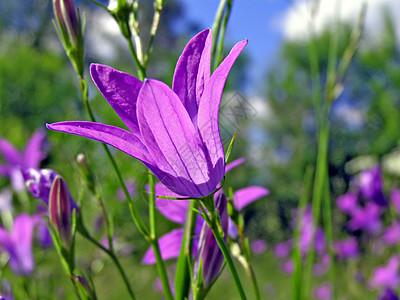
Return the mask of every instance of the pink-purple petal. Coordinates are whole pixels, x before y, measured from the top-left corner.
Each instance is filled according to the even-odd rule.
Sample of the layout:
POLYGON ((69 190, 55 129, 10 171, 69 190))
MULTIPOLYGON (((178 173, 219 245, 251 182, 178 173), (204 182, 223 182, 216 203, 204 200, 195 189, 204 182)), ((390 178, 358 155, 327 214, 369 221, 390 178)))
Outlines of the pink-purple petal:
POLYGON ((150 168, 162 183, 163 183, 174 192, 180 195, 189 195, 193 197, 201 197, 210 194, 214 189, 216 185, 209 185, 210 178, 208 162, 204 153, 202 144, 185 108, 175 93, 165 84, 159 81, 150 79, 145 81, 144 85, 140 92, 138 100, 137 113, 140 130, 145 144, 154 161, 154 168, 150 168))
MULTIPOLYGON (((158 240, 160 250, 161 254, 162 260, 166 260, 176 258, 179 256, 184 230, 182 229, 176 229, 167 233, 158 240)), ((153 250, 151 247, 145 254, 142 261, 143 264, 153 264, 156 262, 153 250)))
POLYGON ((182 102, 194 124, 196 124, 196 121, 198 109, 198 104, 201 94, 203 93, 205 82, 207 82, 210 76, 211 44, 212 39, 210 30, 206 29, 195 36, 189 41, 178 60, 175 71, 173 81, 172 88, 182 102))
POLYGON ((137 119, 136 110, 137 98, 140 90, 143 84, 143 82, 136 78, 126 73, 114 69, 108 66, 97 64, 92 64, 90 67, 91 76, 94 82, 102 94, 114 109, 131 132, 139 136, 139 129, 137 119))
POLYGON ((225 173, 231 172, 230 171, 243 163, 244 163, 245 159, 245 158, 241 157, 243 158, 239 158, 233 161, 225 166, 225 173))
POLYGON ((46 134, 43 129, 39 129, 32 135, 27 144, 24 150, 23 159, 23 168, 39 168, 40 162, 46 158, 46 153, 44 150, 46 139, 46 134))
POLYGON ((198 125, 198 130, 210 156, 211 162, 214 168, 214 178, 219 182, 222 178, 225 172, 225 157, 219 129, 219 110, 223 89, 230 70, 237 57, 246 45, 248 41, 242 41, 235 45, 229 54, 212 75, 207 82, 199 104, 198 117, 197 121, 198 125))
POLYGON ((140 160, 146 164, 151 164, 151 158, 148 153, 145 146, 141 142, 135 135, 128 131, 117 127, 98 123, 82 121, 68 121, 56 123, 46 125, 48 129, 73 134, 102 142, 110 145, 140 160))
POLYGON ((243 209, 246 206, 252 203, 260 198, 268 195, 269 194, 269 190, 259 186, 250 186, 238 190, 234 193, 233 198, 235 208, 239 211, 243 209))
POLYGON ((22 162, 22 158, 20 153, 19 152, 11 143, 4 139, 0 139, 0 152, 1 152, 4 159, 8 164, 14 167, 20 166, 22 162))

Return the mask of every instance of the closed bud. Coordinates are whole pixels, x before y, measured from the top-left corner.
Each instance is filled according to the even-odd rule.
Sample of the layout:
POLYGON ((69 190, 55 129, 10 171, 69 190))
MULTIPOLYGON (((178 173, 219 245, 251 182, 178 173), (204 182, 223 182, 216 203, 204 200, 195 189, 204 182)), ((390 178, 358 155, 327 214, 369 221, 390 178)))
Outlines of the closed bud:
POLYGON ((53 182, 50 192, 49 199, 49 217, 54 228, 58 234, 64 246, 67 248, 70 246, 72 237, 71 230, 71 215, 70 200, 70 196, 67 185, 63 179, 58 175, 53 182))
POLYGON ((89 299, 95 299, 93 290, 92 289, 88 282, 84 277, 72 275, 73 280, 76 282, 77 282, 79 290, 84 291, 84 293, 88 295, 89 297, 89 299))

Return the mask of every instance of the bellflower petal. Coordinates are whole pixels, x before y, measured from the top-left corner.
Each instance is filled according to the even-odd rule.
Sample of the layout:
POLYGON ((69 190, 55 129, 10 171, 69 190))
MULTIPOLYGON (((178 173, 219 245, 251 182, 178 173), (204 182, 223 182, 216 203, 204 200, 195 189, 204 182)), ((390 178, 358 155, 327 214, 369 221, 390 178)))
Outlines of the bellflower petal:
POLYGON ((244 163, 245 159, 246 158, 239 158, 226 165, 225 169, 225 173, 231 172, 230 171, 243 163, 244 163))
POLYGON ((379 287, 388 288, 397 288, 400 283, 400 279, 398 271, 400 264, 400 260, 398 256, 394 254, 389 260, 386 266, 381 266, 375 269, 372 277, 369 282, 369 286, 374 289, 379 287))
POLYGON ((25 214, 21 214, 15 218, 13 228, 10 234, 4 228, 0 228, 0 243, 8 253, 10 257, 10 261, 9 261, 11 269, 18 275, 28 275, 34 270, 34 260, 32 250, 32 240, 34 228, 40 220, 40 216, 36 215, 32 216, 25 214))
MULTIPOLYGON (((162 260, 166 260, 178 257, 179 256, 184 230, 182 229, 176 229, 167 233, 158 239, 159 246, 161 254, 162 260)), ((156 262, 153 250, 151 247, 145 254, 142 261, 143 264, 153 264, 156 262)))
POLYGON ((210 29, 206 29, 195 36, 189 41, 178 60, 175 71, 173 80, 172 89, 181 100, 189 115, 193 123, 196 124, 198 109, 200 98, 204 90, 205 83, 209 80, 210 76, 211 52, 211 48, 212 38, 210 29))
POLYGON ((216 185, 209 184, 209 181, 213 180, 207 172, 209 165, 202 147, 202 143, 182 103, 173 91, 165 84, 156 80, 146 80, 140 92, 138 102, 137 113, 141 134, 149 152, 154 159, 156 169, 149 167, 155 174, 161 182, 165 184, 168 188, 180 195, 190 195, 194 197, 202 197, 208 195, 214 190, 216 185))
POLYGON ((2 153, 3 157, 9 165, 13 166, 17 166, 21 164, 22 156, 19 152, 11 143, 4 139, 0 139, 0 152, 2 153))
POLYGON ((268 195, 269 194, 269 190, 259 186, 250 186, 237 190, 233 195, 233 202, 236 210, 240 211, 241 210, 248 205, 252 203, 260 198, 268 195))
POLYGON ((46 124, 48 129, 59 131, 85 137, 105 143, 110 145, 140 160, 146 164, 151 163, 150 158, 145 147, 137 137, 129 131, 116 127, 97 123, 84 121, 65 121, 67 122, 62 122, 50 124, 46 124))
POLYGON ((23 162, 22 166, 25 168, 39 168, 40 162, 46 158, 46 153, 43 149, 46 141, 46 135, 45 130, 39 129, 32 135, 26 146, 24 150, 23 157, 23 162))
POLYGON ((247 44, 247 40, 237 43, 228 55, 211 76, 208 82, 207 82, 199 104, 197 127, 204 144, 208 150, 210 156, 211 162, 214 167, 215 177, 215 186, 222 178, 225 171, 225 161, 224 152, 219 129, 219 110, 223 89, 230 70, 238 56, 247 44))
POLYGON ((108 66, 97 64, 91 64, 90 69, 90 73, 93 80, 97 87, 131 132, 138 136, 139 136, 139 129, 136 112, 137 97, 142 86, 143 82, 136 78, 126 73, 117 70, 108 66))

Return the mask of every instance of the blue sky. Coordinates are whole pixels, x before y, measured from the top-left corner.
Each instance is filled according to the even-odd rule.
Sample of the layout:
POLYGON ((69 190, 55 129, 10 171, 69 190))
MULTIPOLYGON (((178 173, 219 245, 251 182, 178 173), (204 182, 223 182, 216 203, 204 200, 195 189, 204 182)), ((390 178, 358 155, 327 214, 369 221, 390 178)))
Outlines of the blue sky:
MULTIPOLYGON (((283 34, 278 25, 279 20, 290 6, 288 0, 237 0, 233 2, 232 14, 229 21, 226 39, 232 43, 248 38, 249 42, 246 51, 250 58, 250 63, 248 71, 250 82, 246 92, 254 93, 257 89, 260 94, 261 84, 260 77, 265 75, 266 71, 271 64, 277 57, 283 34)), ((200 1, 186 0, 181 0, 185 9, 185 17, 196 22, 204 28, 212 27, 212 25, 219 1, 215 0, 204 0, 200 1)))

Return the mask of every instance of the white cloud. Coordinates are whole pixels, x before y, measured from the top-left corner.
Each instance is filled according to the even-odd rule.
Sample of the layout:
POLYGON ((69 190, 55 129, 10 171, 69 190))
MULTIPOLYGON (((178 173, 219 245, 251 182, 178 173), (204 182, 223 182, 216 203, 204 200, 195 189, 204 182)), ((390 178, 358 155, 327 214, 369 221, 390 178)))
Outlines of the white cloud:
POLYGON ((314 10, 316 14, 312 14, 313 8, 313 4, 319 1, 301 0, 294 3, 293 6, 280 17, 280 28, 282 28, 284 36, 288 39, 293 40, 304 40, 309 39, 311 27, 316 34, 320 33, 335 20, 340 19, 338 20, 356 25, 363 3, 367 3, 367 12, 364 25, 365 31, 369 39, 378 36, 382 28, 385 8, 392 15, 398 38, 400 37, 400 0, 320 0, 318 8, 314 10))

